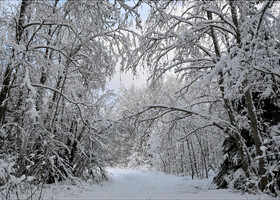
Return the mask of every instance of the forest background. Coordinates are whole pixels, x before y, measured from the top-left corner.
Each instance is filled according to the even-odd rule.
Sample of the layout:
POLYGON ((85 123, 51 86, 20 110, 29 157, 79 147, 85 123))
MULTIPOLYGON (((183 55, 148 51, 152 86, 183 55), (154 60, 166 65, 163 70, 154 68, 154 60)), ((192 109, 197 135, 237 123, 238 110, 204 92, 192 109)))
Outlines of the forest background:
POLYGON ((280 104, 279 95, 280 73, 280 23, 279 3, 275 1, 206 1, 151 1, 147 0, 131 1, 65 1, 53 0, 47 1, 24 0, 15 2, 7 1, 0 1, 0 80, 1 84, 0 97, 0 190, 14 187, 23 182, 47 184, 66 180, 74 182, 82 180, 91 180, 97 183, 107 178, 105 167, 111 165, 122 165, 132 167, 141 165, 168 173, 203 178, 207 178, 212 171, 216 173, 213 183, 222 188, 228 187, 250 192, 261 191, 275 196, 279 195, 280 177, 279 167, 280 137, 280 104), (131 70, 136 75, 143 68, 148 71, 148 87, 122 89, 119 95, 106 89, 106 85, 116 72, 118 66, 123 71, 131 70), (141 13, 147 7, 149 13, 146 20, 143 20, 141 13))

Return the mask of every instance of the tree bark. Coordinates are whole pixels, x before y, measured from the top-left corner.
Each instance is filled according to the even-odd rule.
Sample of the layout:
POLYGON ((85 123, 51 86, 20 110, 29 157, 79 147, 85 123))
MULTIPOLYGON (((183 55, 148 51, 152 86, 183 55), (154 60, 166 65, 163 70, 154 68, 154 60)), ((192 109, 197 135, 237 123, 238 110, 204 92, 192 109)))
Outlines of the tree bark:
POLYGON ((196 172, 198 178, 200 176, 201 178, 201 174, 200 174, 197 166, 197 162, 194 150, 193 144, 191 140, 190 139, 190 143, 192 150, 193 157, 194 163, 194 165, 196 172))
MULTIPOLYGON (((5 121, 6 105, 7 105, 8 95, 10 88, 10 83, 12 79, 12 71, 13 69, 11 64, 12 62, 10 61, 4 73, 4 77, 0 93, 0 123, 2 123, 2 125, 5 121)), ((16 34, 15 38, 16 44, 19 44, 21 40, 23 32, 23 27, 25 12, 29 2, 29 0, 22 0, 21 3, 20 12, 16 28, 16 34)), ((14 50, 12 50, 13 54, 12 53, 10 60, 14 59, 15 55, 14 54, 14 50)))
POLYGON ((201 141, 197 134, 195 132, 195 135, 198 141, 201 152, 202 160, 204 166, 206 178, 208 179, 208 171, 207 164, 205 156, 205 153, 203 149, 201 141))
POLYGON ((251 93, 250 89, 248 89, 245 93, 245 98, 249 116, 250 120, 251 124, 250 122, 252 136, 255 144, 257 155, 258 157, 259 155, 259 175, 261 175, 260 185, 260 189, 263 191, 265 188, 267 184, 267 178, 268 177, 264 176, 266 172, 265 166, 265 162, 262 154, 261 145, 261 141, 258 129, 257 118, 255 112, 255 110, 251 93))
POLYGON ((192 157, 191 152, 189 141, 188 141, 186 137, 187 146, 189 155, 189 159, 191 164, 191 169, 192 179, 194 179, 194 170, 192 157))
MULTIPOLYGON (((224 106, 227 111, 228 116, 230 121, 230 123, 232 126, 236 126, 236 125, 233 112, 230 101, 225 97, 225 90, 223 85, 224 81, 222 72, 219 72, 220 79, 219 80, 219 88, 224 102, 224 106)), ((241 157, 242 163, 242 168, 248 178, 249 175, 248 168, 248 162, 245 155, 246 154, 243 149, 241 138, 241 137, 237 132, 233 133, 233 134, 235 141, 236 144, 238 148, 238 152, 241 157)), ((220 60, 221 56, 220 50, 217 38, 213 27, 210 27, 210 31, 211 33, 210 35, 212 39, 215 51, 216 57, 217 57, 217 61, 220 60)), ((213 19, 212 14, 210 11, 207 11, 207 16, 209 20, 212 20, 213 19)), ((234 9, 232 9, 235 14, 234 16, 237 17, 236 14, 236 10, 234 9)), ((237 22, 237 18, 232 21, 237 22)), ((237 34, 240 38, 240 34, 241 33, 237 34)), ((236 31, 239 32, 239 30, 236 31)), ((240 41, 240 39, 237 40, 240 41)), ((238 126, 237 129, 238 131, 238 126)))
MULTIPOLYGON (((255 112, 255 110, 251 93, 250 89, 249 89, 245 91, 245 99, 250 121, 251 131, 255 146, 257 155, 259 156, 259 174, 261 177, 260 184, 259 186, 262 191, 264 190, 267 184, 267 177, 264 176, 266 172, 264 159, 262 158, 261 143, 260 136, 258 132, 258 128, 257 119, 255 112)), ((239 28, 237 13, 236 6, 236 2, 234 1, 230 1, 230 5, 232 17, 233 22, 236 28, 236 40, 239 48, 240 47, 242 46, 241 39, 241 34, 239 28)), ((247 81, 245 81, 243 85, 247 86, 247 81)))

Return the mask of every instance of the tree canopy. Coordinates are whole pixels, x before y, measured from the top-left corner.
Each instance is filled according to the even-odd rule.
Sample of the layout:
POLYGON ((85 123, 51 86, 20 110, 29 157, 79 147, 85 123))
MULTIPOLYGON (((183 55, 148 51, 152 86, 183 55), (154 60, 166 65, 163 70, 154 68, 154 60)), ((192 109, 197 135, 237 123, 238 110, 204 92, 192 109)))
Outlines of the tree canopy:
POLYGON ((222 188, 229 187, 251 192, 260 191, 279 196, 280 178, 280 104, 279 100, 280 74, 280 24, 279 3, 275 1, 243 1, 227 0, 219 1, 201 0, 185 1, 165 0, 159 1, 141 0, 137 1, 109 0, 104 1, 22 0, 14 2, 4 1, 0 2, 0 145, 0 186, 3 187, 16 178, 31 177, 42 183, 52 183, 63 180, 93 180, 97 182, 106 179, 105 166, 119 164, 130 166, 145 165, 165 172, 203 178, 208 176, 210 172, 215 171, 214 183, 222 188), (117 67, 137 73, 137 69, 144 68, 149 70, 149 87, 138 89, 123 89, 118 95, 106 89, 106 83, 113 77, 117 67), (142 19, 143 6, 149 7, 147 20, 142 19), (168 77, 169 72, 175 73, 174 77, 168 77))

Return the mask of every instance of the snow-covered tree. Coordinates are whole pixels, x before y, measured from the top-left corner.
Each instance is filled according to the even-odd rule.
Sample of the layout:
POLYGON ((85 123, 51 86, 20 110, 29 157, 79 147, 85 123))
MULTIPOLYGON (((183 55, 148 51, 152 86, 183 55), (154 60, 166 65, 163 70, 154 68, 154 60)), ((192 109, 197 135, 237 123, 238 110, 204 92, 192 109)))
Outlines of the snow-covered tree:
POLYGON ((92 178, 97 181, 105 178, 104 166, 108 161, 108 155, 105 146, 111 132, 111 122, 106 114, 111 93, 104 91, 105 83, 114 73, 115 65, 119 58, 125 57, 130 39, 125 29, 127 25, 129 16, 135 13, 131 10, 127 10, 127 4, 121 1, 67 1, 53 0, 49 1, 33 0, 23 0, 21 1, 1 1, 0 21, 1 25, 0 36, 0 59, 1 64, 0 115, 1 130, 0 139, 0 159, 14 161, 13 172, 18 178, 22 175, 35 176, 37 180, 49 183, 63 179, 92 178))
POLYGON ((273 1, 171 1, 146 1, 150 6, 150 13, 145 25, 145 30, 140 40, 139 48, 134 52, 138 59, 133 59, 130 66, 134 68, 142 64, 151 69, 153 82, 157 80, 166 72, 173 70, 186 83, 180 90, 182 95, 188 94, 190 89, 194 88, 198 91, 195 99, 200 98, 199 106, 152 105, 150 108, 164 109, 164 113, 173 110, 185 113, 190 119, 199 118, 204 120, 199 129, 208 128, 212 126, 224 131, 229 136, 225 141, 225 146, 232 145, 229 149, 224 151, 225 155, 225 162, 231 162, 231 166, 227 163, 220 169, 223 171, 215 181, 226 186, 232 182, 234 187, 246 190, 253 190, 258 189, 275 193, 279 193, 279 124, 280 120, 279 95, 279 49, 279 13, 276 11, 280 3, 273 1), (214 106, 210 116, 208 109, 210 104, 214 106), (215 104, 220 101, 220 105, 215 104))
POLYGON ((194 106, 190 97, 175 94, 183 85, 176 77, 169 77, 164 80, 162 80, 151 88, 144 88, 138 89, 134 87, 127 90, 123 90, 118 110, 123 118, 122 125, 128 127, 133 127, 128 132, 123 131, 122 134, 124 137, 122 148, 127 148, 126 154, 121 157, 126 159, 122 162, 130 166, 137 166, 142 165, 162 171, 166 173, 185 175, 191 175, 192 177, 207 178, 209 170, 215 170, 218 166, 221 155, 221 138, 222 132, 214 128, 210 127, 206 130, 201 129, 201 125, 206 122, 199 118, 194 118, 190 119, 183 113, 175 109, 167 109, 163 106, 158 110, 159 105, 166 105, 175 106, 182 105, 194 106), (194 134, 187 134, 191 132, 194 134))

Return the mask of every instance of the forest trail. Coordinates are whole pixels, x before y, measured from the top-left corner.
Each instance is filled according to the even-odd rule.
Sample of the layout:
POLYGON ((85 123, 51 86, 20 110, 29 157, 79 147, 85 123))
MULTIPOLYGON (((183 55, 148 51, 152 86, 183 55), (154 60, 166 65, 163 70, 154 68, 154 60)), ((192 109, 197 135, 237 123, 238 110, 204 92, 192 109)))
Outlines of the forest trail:
POLYGON ((170 199, 225 199, 245 199, 272 199, 266 196, 242 194, 238 192, 233 192, 224 189, 216 190, 211 183, 211 179, 203 180, 192 180, 191 177, 180 177, 157 172, 140 170, 124 169, 117 168, 115 169, 108 169, 110 176, 109 181, 104 183, 100 186, 95 185, 91 186, 84 186, 83 188, 75 186, 65 186, 61 185, 45 192, 45 195, 50 197, 53 199, 81 199, 85 200, 96 199, 170 199))

